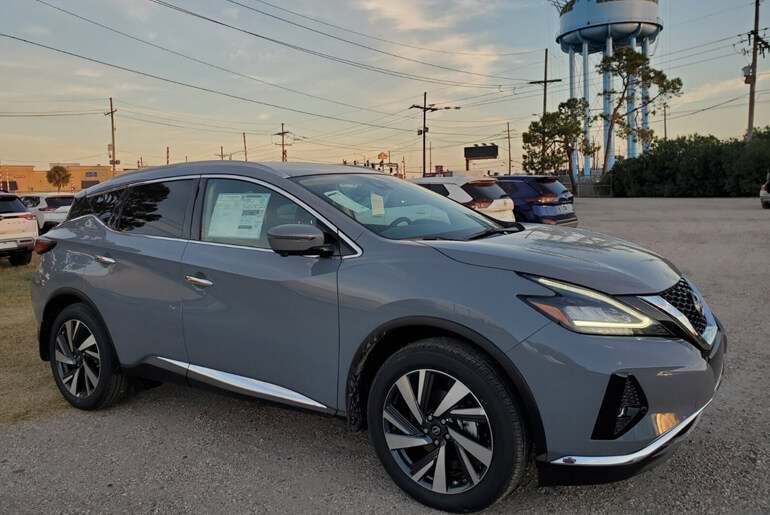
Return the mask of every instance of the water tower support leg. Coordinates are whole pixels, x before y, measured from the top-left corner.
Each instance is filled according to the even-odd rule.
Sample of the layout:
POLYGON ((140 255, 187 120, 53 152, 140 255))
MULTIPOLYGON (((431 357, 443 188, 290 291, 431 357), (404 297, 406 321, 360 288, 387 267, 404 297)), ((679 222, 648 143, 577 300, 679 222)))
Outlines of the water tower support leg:
MULTIPOLYGON (((629 76, 629 81, 627 101, 627 124, 631 132, 627 138, 627 150, 628 158, 635 158, 637 154, 637 142, 635 130, 636 128, 635 122, 636 94, 636 79, 633 75, 629 76)), ((635 52, 637 51, 636 37, 632 37, 630 40, 630 49, 635 52)))
MULTIPOLYGON (((589 53, 589 47, 587 42, 583 42, 583 85, 584 89, 583 94, 583 98, 588 104, 585 111, 584 122, 584 126, 585 140, 587 144, 590 142, 590 101, 589 78, 589 70, 590 66, 589 53)), ((590 155, 586 153, 584 156, 584 176, 591 176, 591 166, 590 155)))
MULTIPOLYGON (((642 82, 642 103, 643 101, 642 110, 642 128, 645 133, 646 134, 649 129, 649 108, 647 104, 649 100, 649 86, 646 82, 642 82)), ((642 51, 644 56, 649 58, 649 38, 645 37, 642 43, 642 51)), ((649 142, 645 139, 642 143, 642 152, 646 153, 649 147, 649 142)))
MULTIPOLYGON (((576 97, 575 84, 575 52, 573 48, 570 48, 569 53, 569 93, 570 99, 574 99, 576 97)), ((574 184, 577 179, 577 150, 574 148, 570 156, 570 163, 571 179, 574 184)))
MULTIPOLYGON (((609 72, 604 74, 603 82, 604 98, 603 113, 604 111, 604 152, 608 154, 608 170, 612 169, 614 165, 614 135, 610 133, 610 123, 609 119, 611 115, 612 76, 609 72)), ((613 41, 610 33, 606 38, 605 57, 612 57, 613 53, 613 41)))

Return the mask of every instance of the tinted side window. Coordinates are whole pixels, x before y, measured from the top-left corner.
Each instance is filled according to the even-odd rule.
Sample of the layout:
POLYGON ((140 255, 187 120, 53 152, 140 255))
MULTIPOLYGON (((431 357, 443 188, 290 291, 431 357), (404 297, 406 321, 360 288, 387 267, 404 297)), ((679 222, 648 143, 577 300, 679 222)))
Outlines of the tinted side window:
POLYGON ((33 208, 39 205, 41 200, 37 197, 31 196, 24 196, 26 197, 21 197, 21 201, 29 208, 33 208))
MULTIPOLYGON (((115 222, 115 218, 117 215, 117 210, 123 190, 114 190, 91 197, 91 213, 98 217, 104 224, 113 227, 115 222)), ((80 214, 72 214, 76 206, 73 205, 70 211, 70 218, 74 218, 83 214, 89 214, 87 211, 80 214)))
POLYGON ((182 236, 186 213, 191 196, 193 184, 193 180, 179 180, 146 184, 131 187, 128 192, 123 204, 118 225, 118 230, 137 234, 178 238, 182 236))
POLYGON ((85 196, 77 197, 75 198, 68 214, 67 219, 72 219, 92 213, 92 211, 89 199, 85 196))
POLYGON ((449 192, 446 187, 442 184, 425 184, 421 185, 432 191, 436 193, 440 194, 444 196, 449 196, 449 192))
POLYGON ((201 241, 238 245, 268 249, 267 231, 276 226, 286 224, 303 224, 319 226, 318 220, 303 208, 281 194, 257 184, 244 181, 225 179, 210 179, 207 184, 204 201, 201 231, 201 241))
POLYGON ((499 181, 498 184, 509 196, 514 196, 518 190, 517 186, 514 182, 510 181, 499 181))

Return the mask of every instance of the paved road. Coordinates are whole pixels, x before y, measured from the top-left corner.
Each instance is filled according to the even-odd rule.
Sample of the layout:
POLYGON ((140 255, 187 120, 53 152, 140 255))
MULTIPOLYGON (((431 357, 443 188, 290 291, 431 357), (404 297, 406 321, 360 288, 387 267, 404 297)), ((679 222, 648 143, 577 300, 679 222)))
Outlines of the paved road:
MULTIPOLYGON (((415 513, 427 511, 401 493, 381 469, 369 445, 367 434, 348 434, 344 422, 261 403, 246 402, 190 389, 167 385, 137 395, 107 412, 85 413, 68 408, 43 418, 0 428, 0 513, 124 512, 137 513, 273 512, 278 513, 415 513)), ((690 439, 668 463, 642 476, 615 485, 540 489, 529 483, 491 512, 566 513, 667 512, 770 512, 770 339, 767 327, 770 314, 770 212, 761 210, 757 200, 581 199, 577 205, 583 228, 609 233, 642 244, 671 258, 697 284, 728 329, 731 345, 724 384, 690 439)))

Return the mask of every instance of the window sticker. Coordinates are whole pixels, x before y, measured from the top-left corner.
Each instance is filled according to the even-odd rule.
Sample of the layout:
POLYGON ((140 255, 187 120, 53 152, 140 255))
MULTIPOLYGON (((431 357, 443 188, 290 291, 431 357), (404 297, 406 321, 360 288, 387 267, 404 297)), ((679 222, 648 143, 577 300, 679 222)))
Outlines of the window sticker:
POLYGON ((229 238, 240 238, 259 239, 264 221, 266 207, 270 198, 271 193, 223 193, 218 195, 212 215, 208 233, 208 237, 229 238))
POLYGON ((372 215, 377 216, 381 216, 385 215, 384 200, 382 196, 378 195, 373 192, 372 191, 370 195, 371 201, 371 209, 372 215))
POLYGON ((324 193, 324 195, 339 205, 348 209, 356 213, 362 213, 369 210, 368 208, 358 203, 338 190, 332 190, 324 193))

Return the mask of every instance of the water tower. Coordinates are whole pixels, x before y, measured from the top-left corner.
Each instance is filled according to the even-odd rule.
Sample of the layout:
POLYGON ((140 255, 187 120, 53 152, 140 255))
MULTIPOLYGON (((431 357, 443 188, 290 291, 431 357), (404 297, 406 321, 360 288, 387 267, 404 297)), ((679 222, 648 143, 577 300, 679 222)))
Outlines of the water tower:
MULTIPOLYGON (((640 46, 644 55, 649 56, 650 44, 655 41, 663 26, 659 16, 659 0, 550 0, 560 10, 560 29, 556 40, 564 52, 569 53, 570 85, 570 98, 576 98, 575 55, 581 53, 583 60, 583 98, 590 103, 589 92, 589 56, 594 53, 603 52, 605 56, 611 56, 615 48, 627 46, 635 50, 640 46)), ((605 73, 603 83, 603 113, 609 117, 611 106, 612 76, 605 73)), ((609 123, 605 118, 603 146, 609 154, 609 169, 614 165, 614 135, 609 135, 609 123)), ((637 143, 633 135, 628 137, 628 158, 636 157, 637 143)), ((587 108, 584 121, 585 137, 589 139, 590 123, 590 112, 587 108)), ((642 110, 642 129, 647 131, 649 124, 647 107, 642 110)), ((572 157, 572 175, 576 177, 577 167, 576 152, 572 157)), ((590 171, 590 156, 585 156, 584 171, 590 171)), ((646 84, 641 84, 641 94, 643 98, 648 96, 646 84)), ((629 126, 635 126, 634 114, 629 114, 628 121, 629 126)), ((636 86, 632 80, 629 92, 632 99, 636 86)), ((635 100, 629 100, 629 111, 635 108, 635 100)))

